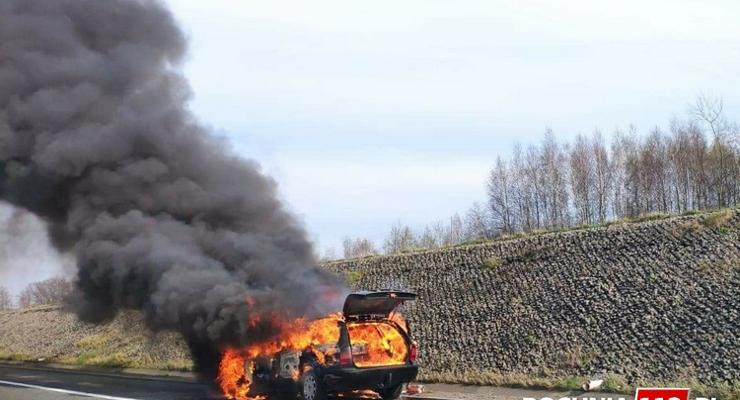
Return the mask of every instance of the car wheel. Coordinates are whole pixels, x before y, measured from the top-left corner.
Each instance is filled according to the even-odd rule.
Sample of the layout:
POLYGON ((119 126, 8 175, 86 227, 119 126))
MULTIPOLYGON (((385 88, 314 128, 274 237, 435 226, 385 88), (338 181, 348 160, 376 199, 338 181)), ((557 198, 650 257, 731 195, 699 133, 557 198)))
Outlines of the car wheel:
POLYGON ((324 389, 319 376, 315 370, 311 369, 304 372, 301 381, 301 398, 304 400, 326 400, 326 393, 324 389))
POLYGON ((383 400, 395 400, 399 398, 401 394, 403 389, 403 385, 399 383, 399 385, 380 391, 379 393, 383 400))

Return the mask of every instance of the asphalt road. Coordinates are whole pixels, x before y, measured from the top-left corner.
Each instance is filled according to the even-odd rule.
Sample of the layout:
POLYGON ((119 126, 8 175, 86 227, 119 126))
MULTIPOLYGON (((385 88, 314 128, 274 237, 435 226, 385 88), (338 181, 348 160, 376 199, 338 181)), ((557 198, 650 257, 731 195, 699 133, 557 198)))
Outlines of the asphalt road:
POLYGON ((0 365, 0 400, 80 400, 87 399, 126 400, 208 400, 220 398, 215 394, 210 393, 208 387, 199 383, 175 380, 155 379, 144 377, 107 375, 108 374, 91 374, 86 372, 37 369, 28 369, 20 367, 0 365))
MULTIPOLYGON (((0 364, 0 400, 73 400, 93 399, 116 400, 223 400, 222 396, 204 384, 183 380, 132 375, 69 370, 64 370, 0 364)), ((361 400, 347 396, 343 400, 361 400)))
MULTIPOLYGON (((89 399, 124 400, 223 400, 218 394, 210 392, 206 385, 182 379, 155 378, 146 376, 126 375, 69 370, 62 370, 9 365, 0 363, 0 400, 82 400, 89 399)), ((478 386, 433 384, 426 384, 425 394, 418 397, 401 397, 408 399, 421 400, 430 399, 483 400, 520 400, 524 397, 542 398, 581 397, 610 398, 617 400, 621 398, 630 398, 629 395, 611 393, 570 391, 556 391, 478 386)), ((358 400, 343 396, 342 400, 358 400)))

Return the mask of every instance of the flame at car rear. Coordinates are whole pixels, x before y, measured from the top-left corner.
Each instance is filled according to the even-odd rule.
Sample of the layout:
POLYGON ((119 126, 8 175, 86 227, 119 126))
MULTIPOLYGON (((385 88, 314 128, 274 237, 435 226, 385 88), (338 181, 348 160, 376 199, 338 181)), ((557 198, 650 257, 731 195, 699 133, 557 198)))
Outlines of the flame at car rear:
MULTIPOLYGON (((242 348, 231 348, 224 351, 219 366, 217 381, 222 391, 227 398, 236 400, 263 399, 263 396, 251 397, 247 396, 252 384, 251 374, 258 357, 271 357, 277 353, 287 350, 297 351, 312 349, 319 363, 324 364, 327 357, 333 357, 336 352, 336 348, 322 349, 318 347, 325 344, 336 344, 339 339, 339 322, 341 318, 341 313, 335 313, 311 322, 301 318, 289 321, 275 317, 272 325, 279 326, 280 334, 273 339, 252 344, 242 348)), ((293 379, 298 380, 298 371, 294 371, 293 379)), ((249 321, 250 325, 260 321, 249 321)))
MULTIPOLYGON (((219 366, 217 382, 226 398, 234 400, 262 400, 267 398, 263 395, 250 395, 253 384, 252 374, 260 360, 270 360, 278 354, 287 351, 310 352, 321 365, 343 365, 339 344, 340 338, 340 325, 344 320, 341 313, 334 313, 320 319, 311 321, 304 319, 286 320, 275 317, 270 325, 279 327, 280 333, 270 340, 259 342, 240 348, 228 348, 222 354, 219 366)), ((396 311, 388 320, 368 321, 352 321, 346 322, 350 343, 351 359, 348 363, 359 368, 401 365, 409 361, 409 343, 402 332, 408 332, 408 328, 402 315, 396 311)), ((299 380, 301 371, 294 368, 290 377, 295 381, 299 380)), ((260 324, 260 320, 248 321, 249 325, 260 324)))
POLYGON ((394 365, 401 365, 406 363, 408 359, 408 346, 405 339, 394 325, 384 322, 373 322, 369 323, 349 323, 347 327, 349 332, 352 345, 353 362, 358 367, 370 367, 394 365))
MULTIPOLYGON (((249 399, 248 395, 251 385, 251 375, 245 371, 247 365, 247 358, 238 351, 230 349, 224 352, 220 362, 217 380, 220 387, 225 396, 230 399, 249 399)), ((258 396, 253 399, 260 399, 264 397, 258 396)))

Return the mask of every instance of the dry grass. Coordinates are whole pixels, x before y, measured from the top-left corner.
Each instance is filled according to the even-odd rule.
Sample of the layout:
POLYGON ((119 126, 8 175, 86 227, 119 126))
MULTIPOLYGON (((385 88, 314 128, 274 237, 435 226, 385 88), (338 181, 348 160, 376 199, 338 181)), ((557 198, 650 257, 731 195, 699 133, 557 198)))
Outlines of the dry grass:
POLYGON ((679 224, 674 228, 672 233, 676 236, 680 236, 685 233, 695 233, 700 231, 704 229, 704 225, 696 219, 689 219, 679 224))
POLYGON ((5 361, 18 361, 22 362, 31 361, 37 361, 37 359, 30 355, 22 353, 12 353, 8 352, 0 351, 0 360, 5 361))
POLYGON ((346 277, 347 281, 350 285, 354 286, 358 285, 364 275, 362 271, 351 271, 347 273, 346 277))
POLYGON ((702 272, 707 273, 716 273, 723 274, 731 273, 735 271, 740 271, 740 258, 730 257, 731 258, 713 259, 705 259, 700 261, 697 265, 702 272))
MULTIPOLYGON (((463 372, 427 372, 422 369, 418 379, 423 382, 436 383, 460 383, 464 384, 546 389, 551 390, 578 390, 586 382, 587 377, 569 375, 565 376, 543 374, 522 374, 518 373, 504 374, 490 371, 486 372, 467 371, 463 372)), ((683 376, 671 381, 640 381, 630 385, 624 376, 616 374, 607 374, 600 389, 607 392, 633 394, 637 386, 644 387, 690 387, 692 391, 692 396, 714 397, 720 400, 740 400, 740 381, 727 382, 709 386, 701 383, 695 378, 688 376, 683 376)))
POLYGON ((517 387, 556 389, 576 389, 582 384, 584 380, 578 377, 572 376, 559 377, 537 376, 529 374, 514 373, 506 374, 490 371, 441 372, 427 372, 422 368, 418 379, 423 382, 440 383, 450 383, 480 385, 485 385, 517 387))
POLYGON ((73 314, 66 312, 59 307, 45 307, 29 309, 5 311, 0 314, 0 359, 19 361, 37 361, 42 358, 46 362, 77 365, 116 368, 138 368, 189 371, 193 366, 186 345, 177 333, 167 332, 154 333, 147 330, 141 313, 122 311, 111 323, 96 325, 83 323, 73 314))
POLYGON ((628 382, 626 378, 622 375, 610 373, 606 375, 602 389, 609 392, 623 393, 631 391, 631 387, 628 382))
POLYGON ((560 353, 560 367, 569 369, 578 368, 582 368, 590 365, 597 355, 596 352, 584 350, 581 346, 577 346, 566 351, 560 353))
POLYGON ((331 260, 324 263, 326 265, 339 264, 350 261, 357 261, 361 260, 366 261, 391 256, 406 256, 421 253, 433 252, 448 249, 465 248, 479 246, 494 243, 558 233, 602 228, 603 229, 615 226, 622 226, 627 225, 667 219, 680 216, 688 217, 692 216, 703 219, 714 214, 721 214, 727 216, 730 220, 736 212, 740 212, 739 208, 729 208, 717 211, 697 210, 688 211, 681 214, 673 214, 658 212, 645 213, 634 217, 630 217, 588 225, 588 224, 571 227, 556 227, 544 229, 535 229, 525 232, 504 233, 490 239, 478 239, 467 241, 461 243, 432 248, 413 248, 400 253, 385 255, 379 254, 353 258, 331 260))
POLYGON ((725 227, 730 221, 734 217, 734 212, 730 209, 725 209, 709 213, 705 215, 702 219, 702 224, 708 228, 713 229, 725 227))
POLYGON ((490 270, 494 270, 499 268, 503 265, 503 261, 500 257, 492 256, 494 257, 490 257, 483 262, 482 268, 490 270))

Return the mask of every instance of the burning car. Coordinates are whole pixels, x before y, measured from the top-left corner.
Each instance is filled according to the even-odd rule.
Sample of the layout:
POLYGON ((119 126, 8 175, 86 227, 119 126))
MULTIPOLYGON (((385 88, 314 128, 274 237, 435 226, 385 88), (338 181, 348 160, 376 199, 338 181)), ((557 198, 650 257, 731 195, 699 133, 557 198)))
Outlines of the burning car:
POLYGON ((248 349, 232 350, 225 353, 221 363, 219 382, 227 397, 240 400, 253 398, 262 399, 267 395, 278 393, 294 398, 298 396, 305 400, 321 400, 332 394, 342 394, 367 390, 375 391, 384 399, 398 399, 405 384, 415 379, 418 371, 416 343, 411 339, 409 326, 396 310, 404 302, 417 298, 414 293, 395 291, 364 291, 347 295, 342 313, 306 323, 297 323, 292 337, 283 338, 279 344, 265 344, 248 349))

